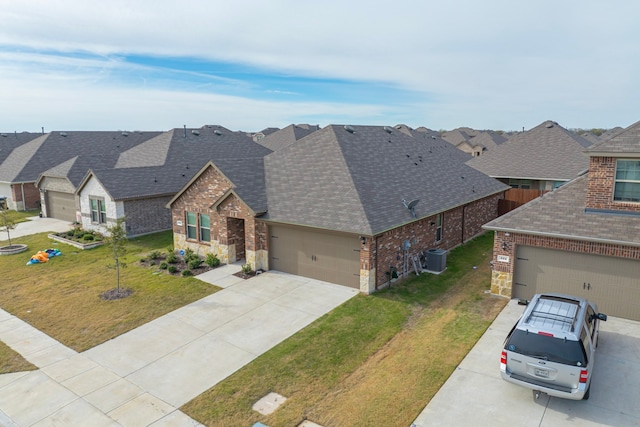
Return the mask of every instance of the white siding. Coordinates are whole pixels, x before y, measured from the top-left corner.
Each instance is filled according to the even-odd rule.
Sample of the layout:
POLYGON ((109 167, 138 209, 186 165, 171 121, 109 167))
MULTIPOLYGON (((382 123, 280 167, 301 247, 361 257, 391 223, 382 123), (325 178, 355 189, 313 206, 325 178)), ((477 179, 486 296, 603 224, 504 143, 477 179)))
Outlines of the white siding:
POLYGON ((89 230, 94 230, 103 233, 107 232, 104 224, 100 225, 91 223, 91 218, 90 205, 89 201, 90 197, 100 197, 104 199, 105 203, 107 219, 107 223, 111 224, 115 222, 117 218, 122 217, 124 209, 122 202, 114 202, 107 192, 95 177, 91 177, 80 192, 80 209, 82 216, 82 228, 89 230))

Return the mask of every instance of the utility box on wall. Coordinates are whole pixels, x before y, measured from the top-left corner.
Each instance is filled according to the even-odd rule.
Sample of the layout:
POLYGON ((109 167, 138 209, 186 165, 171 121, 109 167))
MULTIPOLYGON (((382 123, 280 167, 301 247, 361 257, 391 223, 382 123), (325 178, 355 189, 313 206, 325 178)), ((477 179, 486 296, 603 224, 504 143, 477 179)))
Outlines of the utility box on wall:
POLYGON ((446 268, 446 257, 447 251, 442 249, 428 249, 426 253, 427 269, 428 271, 437 272, 443 272, 446 268))

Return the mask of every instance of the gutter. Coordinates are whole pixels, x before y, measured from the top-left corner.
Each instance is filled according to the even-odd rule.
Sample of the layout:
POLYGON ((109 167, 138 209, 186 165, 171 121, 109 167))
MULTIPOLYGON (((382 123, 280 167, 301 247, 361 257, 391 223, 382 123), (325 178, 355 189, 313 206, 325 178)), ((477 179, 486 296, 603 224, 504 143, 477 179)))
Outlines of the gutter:
POLYGON ((640 242, 635 242, 623 241, 601 238, 581 236, 570 235, 547 232, 533 231, 511 228, 494 227, 485 225, 481 227, 487 230, 506 232, 518 234, 525 234, 544 237, 550 237, 563 239, 584 241, 598 243, 620 245, 625 246, 640 247, 640 242))

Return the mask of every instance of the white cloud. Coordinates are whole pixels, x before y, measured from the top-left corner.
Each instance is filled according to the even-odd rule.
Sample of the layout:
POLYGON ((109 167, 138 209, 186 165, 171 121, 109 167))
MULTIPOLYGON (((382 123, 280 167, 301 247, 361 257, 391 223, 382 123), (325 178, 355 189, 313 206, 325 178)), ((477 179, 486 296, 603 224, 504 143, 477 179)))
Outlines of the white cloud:
MULTIPOLYGON (((156 113, 158 118, 198 112, 186 104, 207 96, 189 86, 158 86, 161 81, 189 79, 171 72, 138 68, 117 59, 125 55, 176 56, 237 63, 293 75, 381 83, 416 94, 396 109, 381 99, 379 105, 360 106, 357 98, 346 105, 307 101, 304 117, 323 119, 359 118, 367 122, 402 116, 408 124, 440 128, 464 125, 507 129, 533 126, 550 117, 567 126, 624 126, 636 121, 640 48, 640 30, 636 21, 640 4, 569 0, 561 2, 545 0, 535 2, 491 1, 430 2, 410 0, 400 2, 328 0, 320 3, 283 0, 259 1, 126 1, 0 0, 4 23, 0 28, 0 49, 5 45, 2 64, 15 62, 15 67, 1 66, 3 91, 11 98, 42 101, 34 110, 51 117, 60 113, 47 108, 46 95, 63 89, 50 87, 67 81, 69 91, 86 90, 79 103, 107 115, 106 104, 92 106, 91 94, 103 97, 120 90, 150 99, 167 99, 165 109, 156 113), (38 55, 47 51, 76 52, 103 55, 104 59, 54 58, 38 55), (15 87, 38 87, 42 94, 26 96, 15 87), (26 68, 35 63, 41 72, 26 68), (147 91, 133 90, 146 84, 147 91)), ((300 117, 300 104, 270 102, 267 109, 244 92, 234 98, 243 102, 240 111, 207 106, 244 127, 275 125, 251 120, 273 120, 276 113, 284 125, 300 117)), ((213 88, 208 91, 229 94, 233 86, 246 88, 250 83, 229 75, 199 75, 213 88)), ((20 111, 4 118, 18 125, 15 114, 29 114, 20 111)), ((295 92, 282 87, 271 93, 295 92)))

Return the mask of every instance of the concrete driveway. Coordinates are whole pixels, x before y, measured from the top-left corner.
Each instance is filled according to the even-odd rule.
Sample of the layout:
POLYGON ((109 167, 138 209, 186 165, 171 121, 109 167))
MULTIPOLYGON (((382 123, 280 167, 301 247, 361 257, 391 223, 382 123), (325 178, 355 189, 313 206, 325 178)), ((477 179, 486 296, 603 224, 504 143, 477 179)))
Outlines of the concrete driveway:
POLYGON ((499 371, 499 359, 504 339, 526 307, 512 300, 494 322, 414 422, 413 426, 422 427, 439 425, 456 426, 533 426, 538 427, 577 426, 640 426, 640 406, 637 401, 640 394, 640 322, 611 317, 601 324, 597 358, 591 385, 590 399, 585 401, 572 401, 543 395, 534 401, 532 391, 509 383, 501 379, 499 371))
POLYGON ((0 426, 88 425, 93 426, 194 426, 199 424, 176 409, 216 384, 249 362, 357 294, 355 289, 273 271, 245 280, 232 275, 240 269, 240 265, 227 265, 211 271, 200 278, 227 288, 170 313, 83 353, 73 351, 17 318, 0 309, 0 339, 41 369, 35 371, 0 375, 0 426))
MULTIPOLYGON (((33 234, 44 232, 63 232, 72 228, 72 224, 70 222, 53 218, 41 218, 37 216, 29 217, 29 221, 27 221, 16 224, 16 228, 10 231, 11 239, 33 234)), ((8 240, 6 232, 0 232, 0 241, 8 240)))

